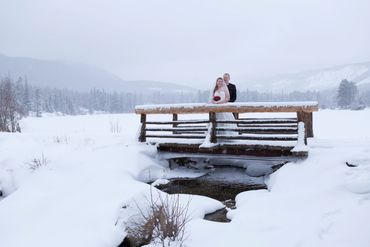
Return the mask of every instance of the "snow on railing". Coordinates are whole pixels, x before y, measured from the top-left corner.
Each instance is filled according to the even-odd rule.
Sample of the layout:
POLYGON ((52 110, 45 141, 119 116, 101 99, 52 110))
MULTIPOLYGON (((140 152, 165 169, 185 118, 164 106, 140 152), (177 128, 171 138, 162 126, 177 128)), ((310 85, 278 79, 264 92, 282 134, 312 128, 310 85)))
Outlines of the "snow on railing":
POLYGON ((301 153, 306 152, 306 154, 309 150, 308 146, 306 144, 307 139, 305 137, 306 133, 305 129, 305 125, 303 122, 299 122, 298 125, 298 134, 297 143, 295 147, 291 150, 291 152, 296 153, 301 153))
POLYGON ((318 102, 252 102, 217 104, 208 104, 204 103, 184 104, 142 105, 135 108, 136 113, 141 115, 140 122, 140 132, 138 140, 145 143, 148 138, 155 143, 163 143, 168 150, 180 152, 186 151, 191 152, 205 151, 204 148, 214 152, 224 152, 227 148, 227 152, 262 154, 276 154, 287 155, 286 150, 286 146, 291 148, 287 151, 303 156, 307 155, 308 150, 307 143, 307 137, 313 137, 313 112, 318 110, 318 102), (284 112, 295 112, 297 117, 289 118, 276 118, 263 117, 255 118, 245 117, 240 117, 240 113, 247 113, 249 112, 271 112, 275 113, 284 112), (172 114, 172 120, 160 121, 147 121, 147 115, 151 114, 172 114), (208 119, 195 119, 179 120, 178 114, 190 114, 208 113, 208 119), (217 119, 217 115, 221 112, 226 112, 233 113, 234 117, 227 120, 217 119), (194 142, 195 147, 190 146, 184 147, 180 145, 186 142, 190 144, 194 142), (232 127, 228 126, 229 123, 232 127))
POLYGON ((302 102, 244 102, 232 103, 220 104, 198 103, 170 104, 146 105, 139 105, 135 107, 135 112, 138 114, 154 114, 177 113, 203 113, 212 111, 217 112, 242 112, 275 111, 284 112, 282 111, 291 112, 304 111, 309 112, 318 111, 318 102, 314 101, 304 101, 302 102))

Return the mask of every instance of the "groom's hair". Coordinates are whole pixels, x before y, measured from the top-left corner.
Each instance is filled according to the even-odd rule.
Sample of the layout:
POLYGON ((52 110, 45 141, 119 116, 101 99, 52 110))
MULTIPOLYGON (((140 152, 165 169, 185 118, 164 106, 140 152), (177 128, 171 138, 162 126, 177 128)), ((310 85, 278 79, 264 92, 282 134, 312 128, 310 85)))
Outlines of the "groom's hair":
POLYGON ((229 78, 230 76, 230 74, 228 73, 224 73, 224 77, 226 74, 229 78))

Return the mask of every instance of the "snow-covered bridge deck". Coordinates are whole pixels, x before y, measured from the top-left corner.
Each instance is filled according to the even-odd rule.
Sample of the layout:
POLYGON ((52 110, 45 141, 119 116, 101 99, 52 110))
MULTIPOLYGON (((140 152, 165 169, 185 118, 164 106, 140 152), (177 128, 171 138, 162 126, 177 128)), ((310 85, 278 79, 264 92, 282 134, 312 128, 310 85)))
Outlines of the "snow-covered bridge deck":
POLYGON ((160 151, 202 153, 214 153, 248 155, 276 156, 287 155, 308 155, 307 137, 313 137, 313 112, 318 110, 318 102, 246 102, 244 103, 210 104, 199 103, 195 104, 177 104, 145 105, 137 106, 134 111, 141 116, 141 124, 139 142, 148 142, 157 144, 160 151), (277 118, 265 117, 252 118, 247 116, 239 118, 240 114, 257 112, 266 113, 296 113, 294 117, 281 117, 277 118), (172 121, 147 121, 147 114, 172 114, 172 121), (208 113, 208 119, 193 119, 179 120, 178 114, 203 114, 208 113), (236 119, 217 119, 217 113, 233 113, 236 119))

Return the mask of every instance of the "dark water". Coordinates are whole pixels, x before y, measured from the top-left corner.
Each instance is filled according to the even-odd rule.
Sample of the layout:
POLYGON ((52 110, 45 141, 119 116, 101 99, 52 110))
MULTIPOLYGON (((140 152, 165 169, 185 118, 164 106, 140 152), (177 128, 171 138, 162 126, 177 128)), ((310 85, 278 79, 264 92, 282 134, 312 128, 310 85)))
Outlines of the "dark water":
POLYGON ((260 189, 267 189, 262 177, 252 177, 247 175, 245 168, 231 167, 223 166, 225 167, 216 167, 203 176, 195 178, 179 178, 171 179, 169 183, 157 186, 161 190, 170 194, 190 194, 206 196, 220 201, 235 200, 236 195, 244 191, 260 189))
POLYGON ((228 210, 226 207, 224 208, 211 213, 205 215, 204 218, 206 220, 218 222, 225 223, 231 222, 231 220, 227 218, 227 214, 228 210))
POLYGON ((206 215, 204 219, 220 222, 231 222, 226 216, 227 210, 235 208, 235 198, 237 194, 245 191, 261 189, 268 189, 264 181, 263 177, 252 177, 247 174, 245 168, 226 166, 217 166, 210 170, 209 170, 207 174, 196 178, 179 178, 171 179, 169 183, 157 186, 157 188, 170 194, 190 194, 206 196, 220 201, 224 203, 225 208, 206 215))

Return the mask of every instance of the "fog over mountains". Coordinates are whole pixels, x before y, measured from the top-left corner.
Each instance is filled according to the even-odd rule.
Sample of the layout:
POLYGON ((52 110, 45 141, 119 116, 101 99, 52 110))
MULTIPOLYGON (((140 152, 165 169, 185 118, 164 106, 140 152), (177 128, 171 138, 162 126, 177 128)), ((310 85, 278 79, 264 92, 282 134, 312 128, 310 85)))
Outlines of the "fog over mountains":
POLYGON ((97 68, 82 64, 53 60, 41 60, 32 58, 18 57, 11 57, 0 54, 0 76, 10 75, 14 79, 26 76, 29 83, 33 85, 43 87, 58 88, 62 89, 64 88, 79 91, 88 91, 94 88, 97 89, 103 89, 108 91, 131 92, 138 91, 143 92, 160 91, 165 89, 167 92, 176 91, 188 91, 193 89, 186 86, 163 82, 142 80, 126 81, 115 75, 107 71, 97 68))
MULTIPOLYGON (((148 93, 157 91, 169 93, 173 92, 202 90, 204 88, 194 88, 173 83, 143 80, 129 81, 123 79, 105 70, 82 64, 53 60, 41 60, 32 58, 18 57, 11 57, 0 54, 0 76, 10 75, 13 79, 26 76, 30 84, 41 87, 62 88, 85 92, 94 88, 99 89, 103 89, 109 92, 115 91, 122 92, 137 92, 148 93)), ((370 62, 360 63, 336 66, 334 67, 303 72, 287 74, 283 74, 269 77, 243 81, 236 77, 236 82, 239 90, 254 90, 262 92, 286 93, 294 91, 323 91, 337 88, 342 79, 347 79, 356 82, 360 89, 363 88, 370 89, 370 62)))
POLYGON ((363 88, 370 89, 370 62, 361 63, 342 65, 333 67, 289 74, 283 74, 265 78, 258 78, 247 82, 240 85, 241 87, 253 90, 278 93, 283 91, 287 93, 294 91, 322 91, 336 89, 341 81, 341 80, 345 79, 356 82, 360 89, 363 88))

